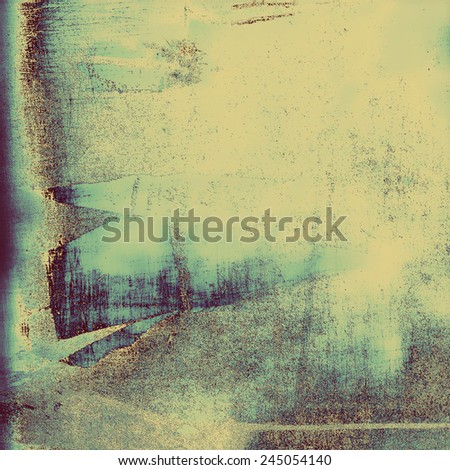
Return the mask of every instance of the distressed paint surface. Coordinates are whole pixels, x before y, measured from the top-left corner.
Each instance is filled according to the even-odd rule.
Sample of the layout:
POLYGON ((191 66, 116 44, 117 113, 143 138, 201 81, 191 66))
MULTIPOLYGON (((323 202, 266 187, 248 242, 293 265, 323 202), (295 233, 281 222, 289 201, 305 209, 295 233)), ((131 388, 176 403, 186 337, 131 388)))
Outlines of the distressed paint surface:
POLYGON ((237 4, 226 1, 58 1, 14 2, 9 25, 16 71, 10 106, 15 114, 12 170, 17 214, 18 257, 14 272, 14 301, 11 361, 12 391, 2 406, 7 409, 14 448, 448 448, 449 392, 448 242, 447 237, 449 125, 449 8, 446 1, 341 2, 258 2, 237 4), (256 215, 269 206, 278 216, 318 215, 328 204, 347 217, 345 243, 276 245, 148 244, 103 244, 99 241, 103 217, 119 213, 127 203, 139 214, 165 215, 169 209, 195 207, 200 215, 256 215))

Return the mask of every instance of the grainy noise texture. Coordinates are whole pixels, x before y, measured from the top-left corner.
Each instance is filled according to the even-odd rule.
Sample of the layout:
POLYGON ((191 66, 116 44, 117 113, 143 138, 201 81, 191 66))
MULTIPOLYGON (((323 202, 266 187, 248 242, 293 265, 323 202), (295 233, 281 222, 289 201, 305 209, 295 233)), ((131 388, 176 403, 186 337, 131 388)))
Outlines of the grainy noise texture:
MULTIPOLYGON (((450 7, 447 1, 305 1, 281 2, 98 0, 11 1, 8 23, 12 85, 2 109, 11 112, 12 145, 5 165, 14 184, 16 251, 9 285, 0 288, 14 300, 7 308, 8 365, 0 354, 1 377, 10 377, 9 390, 0 397, 2 426, 8 429, 10 447, 24 449, 443 449, 449 448, 449 368, 448 196, 450 29, 450 7), (293 226, 275 228, 275 240, 186 240, 188 229, 168 222, 167 238, 157 243, 141 236, 150 216, 157 220, 194 210, 198 218, 214 217, 236 236, 238 226, 225 223, 234 217, 261 217, 269 207, 273 216, 293 218, 293 226), (285 235, 307 217, 321 217, 313 232, 322 233, 341 216, 345 239, 285 242, 285 235), (105 241, 127 219, 131 227, 130 240, 105 241)), ((7 267, 13 252, 6 229, 2 231, 2 263, 7 267)), ((263 234, 266 227, 259 220, 252 228, 263 234)), ((5 194, 1 201, 7 211, 9 200, 5 194)))
POLYGON ((10 335, 10 326, 11 320, 8 315, 11 311, 11 295, 12 287, 11 276, 15 251, 13 229, 16 214, 13 207, 11 170, 12 166, 12 151, 11 132, 12 116, 10 112, 11 108, 11 78, 9 74, 12 61, 9 45, 9 37, 11 33, 8 23, 8 8, 6 3, 0 3, 0 81, 2 85, 2 92, 0 104, 0 181, 1 185, 0 200, 1 227, 0 234, 0 449, 9 448, 11 436, 11 419, 15 411, 10 388, 11 372, 9 357, 10 335))

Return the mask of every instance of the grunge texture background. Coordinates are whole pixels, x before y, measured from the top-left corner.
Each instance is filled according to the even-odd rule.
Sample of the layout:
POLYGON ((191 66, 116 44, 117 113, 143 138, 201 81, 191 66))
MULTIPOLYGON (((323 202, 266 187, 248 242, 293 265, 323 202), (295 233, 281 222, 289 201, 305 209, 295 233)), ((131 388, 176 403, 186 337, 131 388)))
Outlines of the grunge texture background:
POLYGON ((448 448, 449 366, 448 204, 450 7, 444 0, 249 2, 185 0, 158 1, 43 0, 34 2, 10 1, 2 20, 8 46, 6 83, 10 156, 7 166, 16 236, 14 246, 1 248, 15 256, 7 296, 7 389, 1 398, 7 445, 14 448, 89 449, 237 449, 254 448, 385 449, 448 448), (104 217, 116 214, 118 196, 125 196, 131 205, 145 196, 151 209, 163 213, 169 205, 222 216, 269 207, 280 216, 318 215, 327 205, 345 216, 346 242, 297 243, 296 247, 259 245, 247 256, 241 244, 230 248, 201 244, 191 250, 174 244, 164 256, 152 259, 151 248, 101 245, 98 235, 104 217), (146 321, 153 307, 141 297, 147 289, 155 289, 162 318, 146 321), (296 258, 297 282, 286 282, 287 263, 296 258), (204 285, 209 304, 196 299, 197 285, 204 285), (148 177, 152 180, 145 192, 139 184, 148 177), (125 323, 137 315, 144 323, 125 323))

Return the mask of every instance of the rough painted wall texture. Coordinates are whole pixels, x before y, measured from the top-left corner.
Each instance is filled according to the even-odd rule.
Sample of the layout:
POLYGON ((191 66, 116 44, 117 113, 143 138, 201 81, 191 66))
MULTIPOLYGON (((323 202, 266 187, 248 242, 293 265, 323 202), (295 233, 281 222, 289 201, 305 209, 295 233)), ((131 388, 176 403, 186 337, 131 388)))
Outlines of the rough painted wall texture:
POLYGON ((450 9, 447 1, 317 1, 275 2, 189 1, 16 1, 10 20, 16 77, 12 91, 15 135, 13 172, 17 213, 18 255, 14 273, 15 299, 10 398, 2 406, 9 411, 13 448, 157 448, 161 449, 208 448, 448 448, 449 366, 448 202, 450 9), (120 214, 125 206, 139 214, 168 215, 169 209, 195 207, 200 216, 260 216, 267 207, 279 216, 305 217, 320 214, 328 207, 345 216, 346 241, 241 244, 183 243, 105 244, 101 240, 103 218, 120 214))

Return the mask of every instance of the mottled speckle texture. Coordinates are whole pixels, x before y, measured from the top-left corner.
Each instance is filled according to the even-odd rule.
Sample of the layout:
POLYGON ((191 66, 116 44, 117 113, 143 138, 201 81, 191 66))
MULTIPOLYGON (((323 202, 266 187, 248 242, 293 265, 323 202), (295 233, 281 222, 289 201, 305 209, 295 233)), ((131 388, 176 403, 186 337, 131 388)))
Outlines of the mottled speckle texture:
MULTIPOLYGON (((100 449, 353 448, 357 449, 448 448, 449 321, 447 213, 448 205, 449 102, 448 1, 258 2, 242 6, 230 1, 51 1, 17 2, 10 21, 17 41, 13 54, 18 71, 11 107, 17 132, 12 170, 16 189, 18 256, 14 276, 12 372, 11 398, 3 400, 12 432, 11 446, 19 448, 100 449), (195 311, 192 295, 206 265, 191 261, 210 257, 207 246, 197 255, 173 245, 167 260, 161 258, 155 272, 172 272, 171 288, 158 292, 175 311, 145 331, 122 330, 118 320, 91 325, 101 300, 83 284, 82 320, 74 331, 61 333, 51 286, 52 254, 83 245, 86 259, 98 262, 95 234, 104 217, 114 213, 111 194, 94 189, 142 174, 159 180, 148 192, 148 205, 162 211, 161 200, 185 209, 195 206, 205 216, 211 207, 226 215, 262 215, 238 212, 261 204, 280 216, 315 216, 327 206, 348 217, 345 227, 348 242, 334 241, 314 249, 302 241, 298 246, 311 270, 294 282, 262 282, 263 287, 195 311), (84 184, 86 199, 100 195, 92 204, 77 205, 74 190, 84 184), (327 254, 337 252, 359 255, 357 263, 343 264, 327 254), (202 177, 218 181, 215 186, 201 186, 202 177), (120 349, 102 347, 118 337, 120 349)), ((119 248, 102 258, 100 275, 120 268, 119 248)), ((279 267, 291 257, 288 248, 280 245, 269 254, 279 267)), ((251 267, 263 281, 274 274, 253 257, 251 267)), ((64 268, 57 287, 68 293, 73 286, 64 268)), ((123 292, 105 284, 112 297, 123 292)), ((127 272, 120 285, 134 282, 127 272)), ((241 256, 240 247, 229 258, 241 256)))

